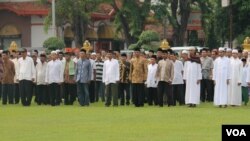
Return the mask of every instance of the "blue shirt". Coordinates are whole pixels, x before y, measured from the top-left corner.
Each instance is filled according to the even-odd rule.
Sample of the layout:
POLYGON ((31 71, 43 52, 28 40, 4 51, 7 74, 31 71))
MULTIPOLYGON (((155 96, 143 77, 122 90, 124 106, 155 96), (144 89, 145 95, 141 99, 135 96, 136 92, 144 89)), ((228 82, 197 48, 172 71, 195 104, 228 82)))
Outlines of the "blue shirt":
POLYGON ((89 82, 91 80, 91 76, 92 72, 91 65, 90 61, 87 59, 79 59, 77 62, 75 76, 76 82, 85 83, 89 82))

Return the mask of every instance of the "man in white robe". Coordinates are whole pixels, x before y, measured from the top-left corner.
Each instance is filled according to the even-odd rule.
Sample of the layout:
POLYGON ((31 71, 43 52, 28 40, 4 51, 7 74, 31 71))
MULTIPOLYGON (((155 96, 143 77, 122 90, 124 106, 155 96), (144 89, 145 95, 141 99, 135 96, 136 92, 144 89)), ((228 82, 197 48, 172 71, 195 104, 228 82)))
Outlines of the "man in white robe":
POLYGON ((201 69, 200 59, 198 57, 192 56, 191 57, 188 61, 185 62, 184 66, 184 70, 183 79, 185 80, 186 84, 185 100, 185 104, 188 104, 190 108, 191 107, 196 107, 196 105, 200 103, 200 82, 202 78, 201 69))
POLYGON ((214 61, 213 78, 215 84, 214 99, 214 105, 217 106, 222 107, 223 104, 225 108, 226 107, 228 100, 228 88, 230 77, 230 60, 225 56, 225 52, 224 48, 219 48, 219 57, 214 61))
POLYGON ((241 85, 241 80, 243 65, 242 61, 238 58, 238 52, 235 48, 232 52, 232 58, 230 60, 230 66, 231 74, 230 72, 231 77, 230 84, 229 84, 228 101, 228 105, 236 106, 240 106, 242 102, 241 85))

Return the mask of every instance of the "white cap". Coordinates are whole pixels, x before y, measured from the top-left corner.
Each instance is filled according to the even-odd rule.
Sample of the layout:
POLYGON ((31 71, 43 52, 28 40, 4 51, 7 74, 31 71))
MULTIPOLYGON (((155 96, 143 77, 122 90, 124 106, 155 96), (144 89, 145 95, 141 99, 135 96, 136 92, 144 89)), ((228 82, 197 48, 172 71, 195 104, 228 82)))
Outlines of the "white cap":
POLYGON ((183 50, 182 53, 183 54, 187 54, 190 53, 186 50, 183 50))
POLYGON ((96 53, 94 52, 92 53, 90 54, 92 55, 96 55, 96 53))
POLYGON ((226 50, 222 47, 221 47, 217 50, 220 51, 224 51, 226 50))
POLYGON ((196 50, 195 47, 190 47, 189 51, 190 50, 196 50))
POLYGON ((30 56, 32 54, 29 52, 27 52, 27 56, 30 56))
POLYGON ((238 50, 237 49, 233 49, 232 52, 233 53, 238 53, 238 50))
POLYGON ((3 50, 0 50, 0 53, 3 53, 3 50))
POLYGON ((57 54, 57 51, 51 51, 51 54, 57 54))
POLYGON ((56 53, 57 54, 61 51, 58 49, 55 51, 56 53))

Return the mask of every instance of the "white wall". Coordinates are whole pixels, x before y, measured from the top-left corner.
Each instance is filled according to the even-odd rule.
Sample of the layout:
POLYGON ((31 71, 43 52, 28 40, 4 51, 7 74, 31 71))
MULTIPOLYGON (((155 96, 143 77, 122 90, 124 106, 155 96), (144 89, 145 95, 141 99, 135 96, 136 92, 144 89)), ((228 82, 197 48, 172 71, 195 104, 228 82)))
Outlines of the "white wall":
POLYGON ((31 47, 41 47, 43 46, 43 42, 48 38, 53 36, 53 30, 51 29, 48 30, 48 32, 47 34, 44 30, 43 20, 44 22, 44 17, 35 16, 31 16, 31 47))

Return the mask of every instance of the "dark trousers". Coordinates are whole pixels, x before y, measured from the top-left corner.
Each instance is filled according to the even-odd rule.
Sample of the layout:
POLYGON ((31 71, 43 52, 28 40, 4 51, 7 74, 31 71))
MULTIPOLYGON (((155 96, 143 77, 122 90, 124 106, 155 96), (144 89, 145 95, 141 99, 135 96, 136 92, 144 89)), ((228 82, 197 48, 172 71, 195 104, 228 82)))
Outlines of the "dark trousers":
POLYGON ((45 104, 45 105, 50 104, 50 94, 49 96, 47 85, 38 85, 36 86, 37 94, 36 92, 37 99, 37 103, 38 105, 45 104))
POLYGON ((50 102, 51 106, 60 105, 61 98, 60 95, 60 85, 57 83, 51 83, 50 85, 49 83, 48 90, 49 88, 50 102))
POLYGON ((173 90, 172 85, 166 82, 162 81, 161 80, 158 84, 158 98, 159 106, 163 106, 163 99, 164 95, 167 95, 167 102, 168 106, 174 105, 173 98, 173 90))
POLYGON ((214 90, 213 85, 213 81, 208 79, 202 79, 201 82, 201 94, 200 98, 202 102, 208 101, 211 102, 213 101, 213 94, 214 96, 213 92, 214 94, 213 90, 214 92, 213 88, 214 90))
POLYGON ((20 96, 19 87, 19 83, 15 83, 13 89, 14 93, 13 91, 14 94, 15 102, 15 104, 18 104, 20 101, 20 96))
POLYGON ((105 86, 103 82, 101 81, 96 81, 96 94, 95 95, 96 101, 99 101, 99 98, 100 96, 103 103, 105 100, 105 93, 104 95, 105 91, 104 93, 105 89, 104 91, 105 87, 105 86))
POLYGON ((111 105, 111 100, 113 100, 113 106, 118 106, 118 84, 113 83, 109 83, 111 84, 106 85, 106 97, 107 95, 106 104, 104 105, 109 106, 111 105))
POLYGON ((37 104, 37 95, 36 84, 33 83, 32 86, 32 95, 35 96, 34 100, 37 104))
POLYGON ((91 81, 90 83, 89 90, 89 94, 90 102, 93 103, 94 103, 96 99, 95 98, 95 81, 91 81))
POLYGON ((244 105, 248 105, 247 104, 249 100, 249 93, 248 95, 249 92, 248 87, 246 87, 242 86, 242 100, 244 103, 244 105))
POLYGON ((62 102, 62 99, 66 98, 65 97, 64 84, 63 82, 60 86, 59 90, 60 96, 60 102, 62 102))
POLYGON ((119 95, 120 99, 120 105, 124 105, 125 101, 125 96, 126 98, 126 104, 129 105, 130 103, 130 84, 128 83, 119 83, 119 88, 118 86, 119 92, 118 90, 120 97, 119 95))
POLYGON ((14 99, 13 86, 15 85, 11 84, 2 84, 2 93, 3 99, 2 100, 2 104, 5 104, 3 105, 7 104, 7 100, 9 104, 14 104, 14 99))
POLYGON ((185 85, 181 84, 176 84, 172 85, 173 87, 173 104, 176 105, 176 102, 179 102, 179 105, 184 105, 185 103, 184 89, 183 86, 185 85))
POLYGON ((132 83, 132 89, 133 97, 133 101, 136 107, 140 107, 144 106, 144 99, 143 95, 144 89, 144 84, 142 83, 132 83))
POLYGON ((73 105, 74 101, 76 100, 77 90, 77 89, 75 84, 65 83, 64 84, 64 104, 67 105, 73 105))
POLYGON ((83 83, 77 82, 77 93, 80 105, 83 106, 89 106, 89 101, 90 103, 89 96, 89 84, 87 83, 83 83))
POLYGON ((21 97, 21 101, 23 106, 30 106, 32 98, 33 91, 32 86, 33 86, 33 82, 29 80, 21 80, 19 83, 19 88, 21 97))
POLYGON ((143 88, 142 96, 144 103, 147 103, 148 95, 148 90, 146 86, 145 88, 145 84, 143 88))
POLYGON ((154 105, 158 105, 158 98, 157 94, 158 96, 157 92, 157 88, 155 88, 149 87, 151 88, 147 88, 148 95, 147 99, 148 105, 151 105, 149 106, 153 105, 154 102, 154 105))

